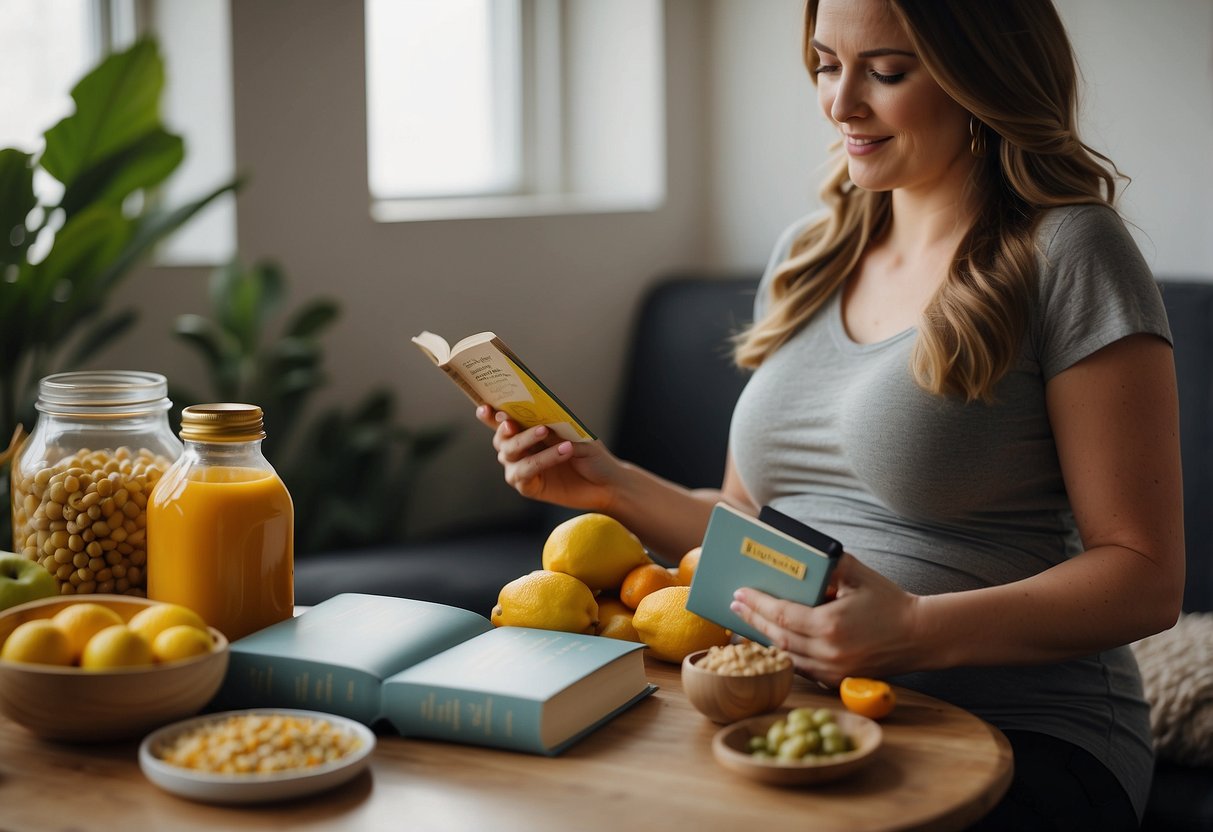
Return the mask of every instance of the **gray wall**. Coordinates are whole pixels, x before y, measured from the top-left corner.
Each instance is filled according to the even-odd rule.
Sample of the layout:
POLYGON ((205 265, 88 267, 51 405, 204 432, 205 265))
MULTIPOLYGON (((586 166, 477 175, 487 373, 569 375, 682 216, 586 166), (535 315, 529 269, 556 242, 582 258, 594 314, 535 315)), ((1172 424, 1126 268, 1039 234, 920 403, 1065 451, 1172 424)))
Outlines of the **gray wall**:
MULTIPOLYGON (((508 339, 598 433, 609 435, 630 318, 640 293, 657 275, 682 268, 758 268, 780 228, 813 207, 824 149, 830 140, 799 58, 801 0, 666 0, 668 189, 664 206, 655 212, 380 224, 369 219, 366 191, 362 5, 358 0, 244 0, 233 4, 236 159, 254 178, 238 202, 238 237, 244 261, 265 257, 280 261, 291 281, 294 301, 326 293, 343 301, 343 317, 327 342, 331 385, 323 402, 351 401, 377 383, 396 389, 407 424, 453 423, 461 430, 456 443, 432 466, 414 505, 420 530, 517 511, 521 502, 502 482, 487 439, 463 397, 409 344, 408 337, 425 328, 453 337, 492 328, 508 339)), ((1123 205, 1157 273, 1213 276, 1213 12, 1208 0, 1060 0, 1090 87, 1087 141, 1108 152, 1134 180, 1123 205)), ((138 333, 108 353, 106 364, 159 370, 185 383, 201 368, 168 334, 176 313, 205 310, 205 270, 154 268, 136 275, 122 291, 146 309, 138 333)))

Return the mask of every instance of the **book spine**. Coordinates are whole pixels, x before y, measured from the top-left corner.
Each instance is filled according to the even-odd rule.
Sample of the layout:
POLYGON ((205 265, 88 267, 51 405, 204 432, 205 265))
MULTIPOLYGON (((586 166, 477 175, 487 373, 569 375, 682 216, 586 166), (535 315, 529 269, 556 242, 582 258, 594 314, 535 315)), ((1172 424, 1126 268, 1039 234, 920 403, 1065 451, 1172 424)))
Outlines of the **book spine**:
POLYGON ((552 753, 541 741, 541 704, 535 701, 463 690, 392 682, 384 686, 383 699, 384 716, 403 736, 434 739, 542 754, 552 753))
POLYGON ((369 673, 348 668, 284 657, 233 653, 224 681, 212 704, 225 709, 256 708, 300 708, 345 716, 369 726, 380 716, 380 681, 369 673))

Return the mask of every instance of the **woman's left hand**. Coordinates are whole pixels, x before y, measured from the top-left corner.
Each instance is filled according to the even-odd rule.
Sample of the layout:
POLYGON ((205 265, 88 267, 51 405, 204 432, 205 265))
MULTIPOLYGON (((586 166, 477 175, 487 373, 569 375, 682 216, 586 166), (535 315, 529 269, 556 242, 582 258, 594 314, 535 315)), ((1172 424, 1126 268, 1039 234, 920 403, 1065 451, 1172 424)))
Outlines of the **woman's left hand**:
POLYGON ((744 620, 771 639, 772 643, 790 653, 798 672, 834 688, 847 676, 882 677, 919 669, 914 638, 918 597, 909 593, 845 552, 834 572, 836 597, 815 607, 778 599, 754 589, 743 588, 736 591, 730 608, 744 620))

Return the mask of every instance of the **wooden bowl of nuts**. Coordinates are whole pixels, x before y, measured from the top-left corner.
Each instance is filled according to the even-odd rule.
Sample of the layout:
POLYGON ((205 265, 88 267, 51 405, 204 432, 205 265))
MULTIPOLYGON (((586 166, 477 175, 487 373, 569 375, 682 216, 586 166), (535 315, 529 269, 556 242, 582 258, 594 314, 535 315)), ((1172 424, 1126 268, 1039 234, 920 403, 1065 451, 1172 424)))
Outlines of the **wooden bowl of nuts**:
MULTIPOLYGON (((230 645, 221 632, 211 626, 209 650, 187 658, 103 669, 88 669, 77 665, 41 663, 0 658, 0 712, 42 738, 74 742, 103 742, 139 737, 152 729, 199 712, 215 695, 227 671, 230 645)), ((140 611, 158 605, 155 601, 133 596, 97 595, 51 597, 12 607, 0 613, 0 646, 26 622, 53 622, 57 613, 74 604, 98 604, 112 610, 127 624, 140 611)))
POLYGON ((741 642, 694 652, 684 658, 681 670, 683 689, 693 706, 714 722, 725 724, 776 709, 783 703, 790 691, 794 672, 791 658, 781 650, 751 642, 741 642))

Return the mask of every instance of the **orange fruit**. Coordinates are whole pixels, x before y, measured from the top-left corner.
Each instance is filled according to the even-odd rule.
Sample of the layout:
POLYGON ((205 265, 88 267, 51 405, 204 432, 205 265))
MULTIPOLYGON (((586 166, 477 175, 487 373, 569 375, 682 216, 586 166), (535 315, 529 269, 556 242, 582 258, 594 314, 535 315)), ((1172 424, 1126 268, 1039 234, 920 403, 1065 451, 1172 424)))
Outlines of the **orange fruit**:
POLYGON ((605 637, 628 641, 640 642, 641 640, 633 625, 633 611, 622 603, 618 598, 607 595, 598 597, 599 613, 599 622, 596 634, 605 637))
POLYGON ((651 563, 636 567, 627 574, 622 583, 619 596, 624 605, 632 609, 636 609, 643 598, 657 590, 678 585, 678 580, 664 567, 658 564, 651 563))
POLYGON ((653 657, 665 661, 679 663, 690 653, 713 646, 727 644, 731 637, 728 630, 686 609, 689 587, 673 586, 653 591, 641 601, 633 617, 633 626, 653 657))
POLYGON ((847 677, 842 680, 839 693, 843 704, 849 711, 871 719, 878 720, 888 715, 895 707, 895 695, 890 685, 880 680, 858 677, 847 677))
POLYGON ((681 584, 690 586, 699 562, 701 551, 701 547, 695 547, 684 554, 680 560, 677 569, 679 580, 681 584))

